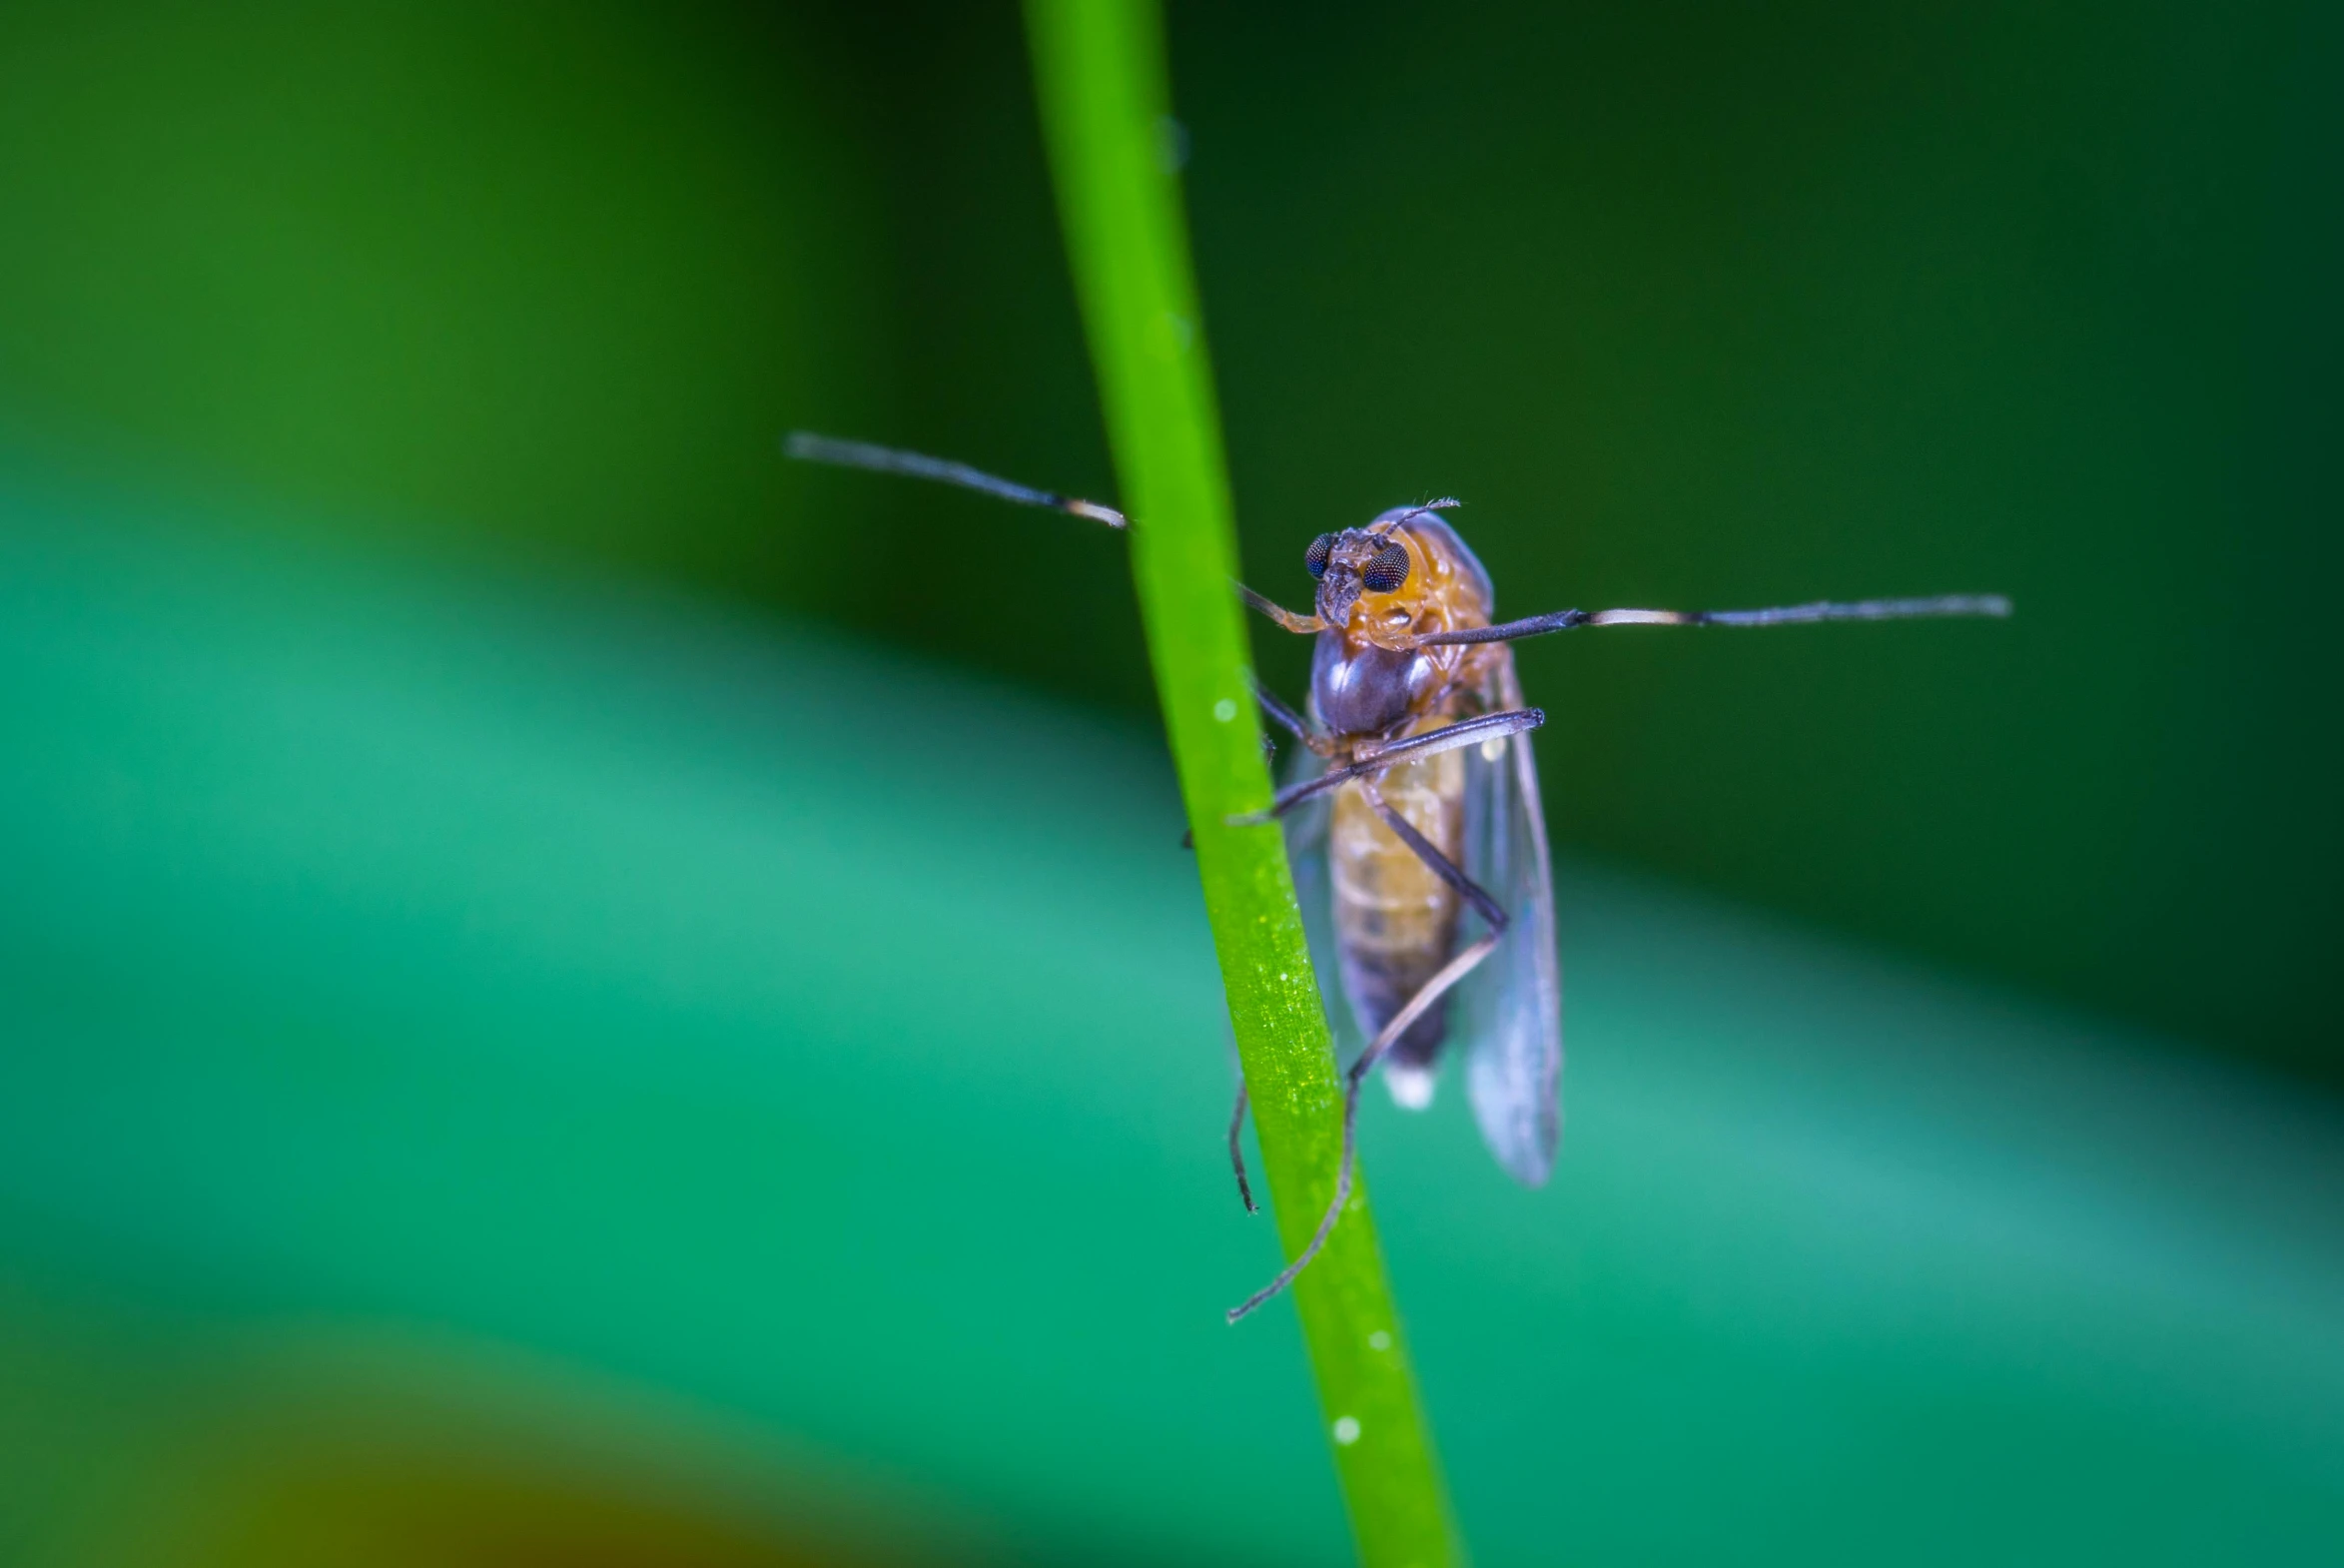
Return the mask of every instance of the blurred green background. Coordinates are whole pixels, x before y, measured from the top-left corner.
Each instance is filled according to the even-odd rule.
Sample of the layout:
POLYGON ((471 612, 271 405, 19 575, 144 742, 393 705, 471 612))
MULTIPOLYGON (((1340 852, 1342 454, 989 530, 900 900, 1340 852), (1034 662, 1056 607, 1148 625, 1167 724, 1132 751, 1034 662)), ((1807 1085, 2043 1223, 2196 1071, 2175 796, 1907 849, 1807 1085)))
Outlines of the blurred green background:
MULTIPOLYGON (((776 438, 795 424, 925 447, 1054 487, 1112 494, 1010 7, 53 3, 0 9, 0 629, 9 649, 0 1074, 0 1558, 36 1561, 1329 1560, 1343 1538, 1290 1326, 1216 1324, 1272 1259, 1232 1210, 1213 1141, 1228 1065, 1118 539, 946 491, 784 467, 776 438)), ((1509 610, 1999 589, 2012 622, 1550 639, 1522 650, 1567 875, 1573 1131, 1553 1191, 1506 1188, 1456 1116, 1369 1118, 1369 1161, 1463 1519, 1484 1561, 2333 1561, 2344 1416, 2344 1044, 2327 1011, 2344 868, 2337 645, 2315 600, 2337 576, 2339 14, 2332 8, 1174 6, 1190 202, 1253 582, 1295 600, 1306 539, 1400 500, 1451 492, 1509 610)), ((1304 649, 1261 635, 1264 672, 1298 692, 1304 649)))

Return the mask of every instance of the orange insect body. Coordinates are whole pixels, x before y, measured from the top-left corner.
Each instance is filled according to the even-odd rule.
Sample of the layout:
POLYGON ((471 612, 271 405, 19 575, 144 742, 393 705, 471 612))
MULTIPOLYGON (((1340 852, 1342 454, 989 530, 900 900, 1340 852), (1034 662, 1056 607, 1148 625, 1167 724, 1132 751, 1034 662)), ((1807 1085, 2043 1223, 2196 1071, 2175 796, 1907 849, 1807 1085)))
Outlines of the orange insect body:
MULTIPOLYGON (((1510 650, 1503 643, 1418 647, 1418 636, 1488 626, 1494 604, 1487 575, 1456 533, 1432 511, 1398 512, 1330 538, 1320 566, 1319 647, 1313 661, 1312 713, 1328 730, 1330 761, 1363 761, 1380 744, 1522 705, 1510 650), (1389 553, 1395 546, 1407 556, 1403 575, 1389 553), (1401 579, 1389 592, 1375 586, 1396 573, 1401 579)), ((1327 843, 1335 931, 1344 987, 1364 1029, 1371 1036, 1450 961, 1457 948, 1460 894, 1378 816, 1362 783, 1349 783, 1334 794, 1327 843)), ((1447 751, 1388 768, 1372 786, 1386 804, 1454 864, 1466 860, 1466 755, 1447 751)), ((1418 1108, 1431 1100, 1434 1062, 1447 1030, 1445 997, 1403 1033, 1384 1069, 1388 1086, 1401 1104, 1418 1108)))
MULTIPOLYGON (((1336 628, 1347 641, 1409 652, 1412 638, 1429 632, 1468 629, 1489 624, 1492 603, 1487 574, 1453 530, 1434 513, 1421 512, 1404 522, 1345 531, 1329 548, 1329 566, 1339 568, 1355 557, 1362 574, 1381 549, 1395 543, 1408 555, 1408 566, 1397 590, 1379 593, 1364 583, 1336 628)), ((1427 651, 1448 655, 1462 655, 1486 650, 1452 646, 1427 651)))

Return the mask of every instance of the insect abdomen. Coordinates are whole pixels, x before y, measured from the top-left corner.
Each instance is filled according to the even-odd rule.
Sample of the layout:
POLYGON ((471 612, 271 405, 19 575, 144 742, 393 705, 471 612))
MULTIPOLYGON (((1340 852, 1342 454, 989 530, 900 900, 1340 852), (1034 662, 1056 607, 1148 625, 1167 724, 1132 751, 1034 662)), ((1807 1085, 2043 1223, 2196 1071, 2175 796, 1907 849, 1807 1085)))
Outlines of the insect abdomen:
MULTIPOLYGON (((1372 1038, 1453 955, 1459 911, 1457 894, 1377 817, 1357 786, 1347 786, 1336 793, 1327 846, 1344 991, 1362 1032, 1372 1038)), ((1386 803, 1455 863, 1462 854, 1464 759, 1454 750, 1392 769, 1377 785, 1386 803)), ((1434 1061, 1445 1034, 1446 1000, 1428 1009, 1394 1044, 1391 1067, 1425 1069, 1434 1061)), ((1434 716, 1421 727, 1437 727, 1448 719, 1434 716)))

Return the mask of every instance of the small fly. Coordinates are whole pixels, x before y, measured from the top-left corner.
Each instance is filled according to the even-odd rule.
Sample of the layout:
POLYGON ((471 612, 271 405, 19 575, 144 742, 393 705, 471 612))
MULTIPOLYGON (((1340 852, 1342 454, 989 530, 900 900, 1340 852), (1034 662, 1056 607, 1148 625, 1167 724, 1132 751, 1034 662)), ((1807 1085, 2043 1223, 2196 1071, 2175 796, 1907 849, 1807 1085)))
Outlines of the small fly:
MULTIPOLYGON (((1530 735, 1545 715, 1525 702, 1509 644, 1526 637, 1585 627, 1636 625, 1754 626, 1935 616, 2007 616, 2010 601, 1995 594, 1869 600, 1729 611, 1565 610, 1500 623, 1489 575, 1443 514, 1459 503, 1446 498, 1383 512, 1364 525, 1317 536, 1303 558, 1315 586, 1313 614, 1298 614, 1239 584, 1243 601, 1288 631, 1315 637, 1307 702, 1300 713, 1258 686, 1262 710, 1301 743, 1292 773, 1267 810, 1232 823, 1283 821, 1315 969, 1340 978, 1327 1010, 1338 1040, 1357 1047, 1345 1071, 1341 1156, 1334 1195, 1309 1243, 1274 1279, 1226 1314, 1233 1323, 1284 1289, 1320 1251, 1351 1189, 1359 1089, 1378 1067, 1396 1104, 1415 1111, 1429 1106, 1445 1049, 1454 1040, 1465 1055, 1466 1093, 1487 1148, 1511 1176, 1533 1188, 1549 1179, 1559 1140, 1563 1041, 1551 866, 1530 735)), ((1122 512, 914 453, 798 432, 786 441, 791 456, 931 478, 1125 528, 1122 512)), ((1241 1198, 1253 1208, 1239 1144, 1247 1097, 1241 1083, 1227 1141, 1241 1198)))

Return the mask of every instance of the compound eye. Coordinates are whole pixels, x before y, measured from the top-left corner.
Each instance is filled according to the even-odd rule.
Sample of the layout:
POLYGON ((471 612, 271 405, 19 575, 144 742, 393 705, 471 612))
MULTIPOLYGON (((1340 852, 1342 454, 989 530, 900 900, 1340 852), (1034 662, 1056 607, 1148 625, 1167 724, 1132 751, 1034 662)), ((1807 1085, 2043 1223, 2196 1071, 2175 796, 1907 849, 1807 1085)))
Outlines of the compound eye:
POLYGON ((1410 564, 1408 553, 1402 545, 1395 541, 1384 544, 1371 558, 1361 574, 1362 585, 1371 593, 1393 593, 1403 585, 1408 575, 1410 564))
POLYGON ((1322 577, 1329 561, 1333 539, 1331 534, 1320 534, 1310 543, 1305 552, 1305 567, 1314 578, 1322 577))

